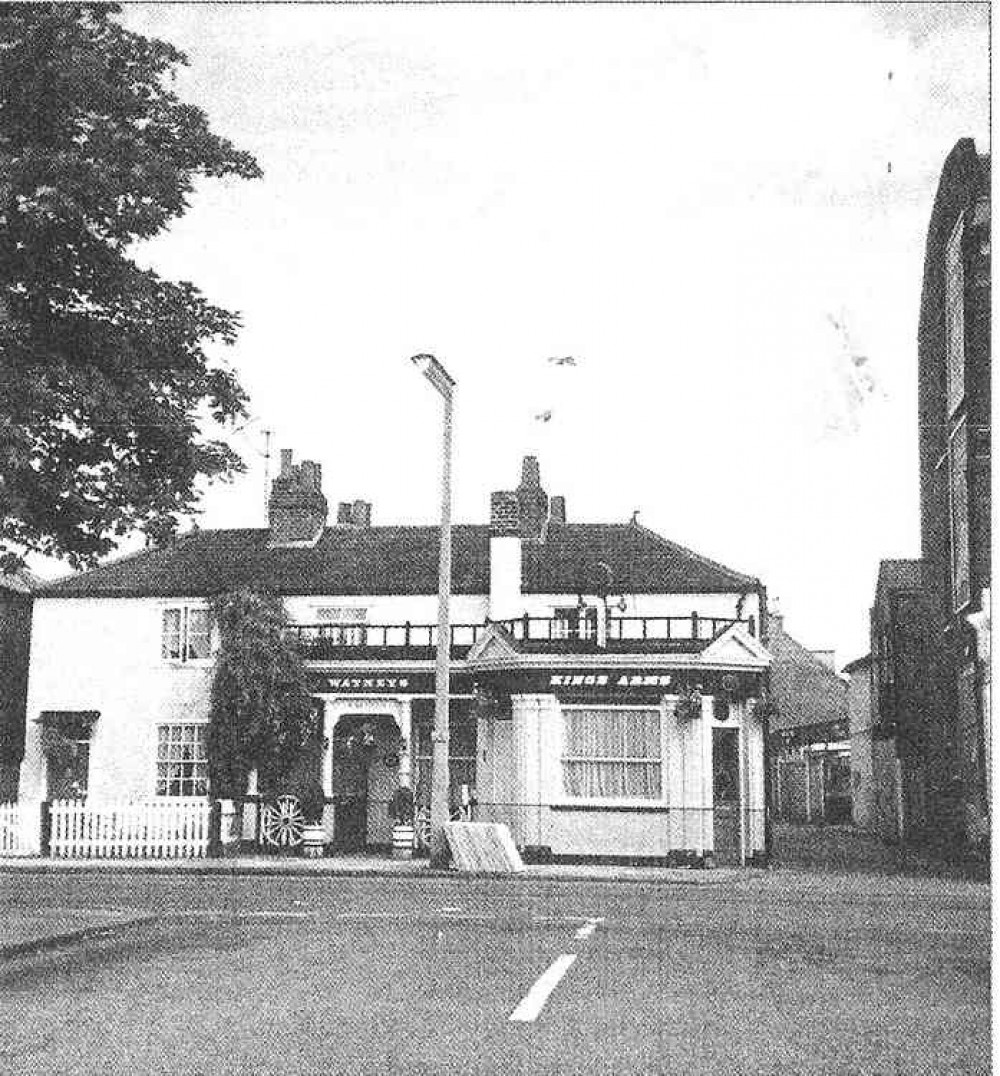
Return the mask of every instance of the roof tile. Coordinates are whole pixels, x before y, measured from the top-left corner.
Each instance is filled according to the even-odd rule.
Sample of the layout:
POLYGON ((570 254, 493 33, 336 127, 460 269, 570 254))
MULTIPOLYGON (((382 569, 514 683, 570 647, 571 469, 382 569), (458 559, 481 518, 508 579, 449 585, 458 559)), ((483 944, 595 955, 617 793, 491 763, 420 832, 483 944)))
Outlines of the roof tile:
MULTIPOLYGON (((412 595, 436 593, 438 564, 438 527, 429 526, 382 526, 374 527, 328 527, 313 548, 268 548, 266 529, 192 531, 167 549, 144 551, 40 588, 40 597, 188 597, 209 595, 247 584, 263 585, 281 594, 366 595, 412 595)), ((731 570, 668 541, 640 526, 628 524, 566 524, 550 526, 544 543, 523 543, 523 588, 526 593, 593 593, 608 576, 601 563, 609 567, 611 588, 618 593, 714 593, 746 590, 758 586, 757 579, 731 570)), ((455 525, 452 530, 453 594, 487 594, 489 589, 489 527, 485 525, 455 525)))

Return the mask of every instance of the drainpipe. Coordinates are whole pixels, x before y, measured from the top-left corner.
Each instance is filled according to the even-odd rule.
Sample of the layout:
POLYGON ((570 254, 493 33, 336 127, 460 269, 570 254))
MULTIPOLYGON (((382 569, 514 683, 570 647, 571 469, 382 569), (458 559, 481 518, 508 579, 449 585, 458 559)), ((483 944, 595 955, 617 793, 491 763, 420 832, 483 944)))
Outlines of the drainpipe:
POLYGON ((748 771, 746 754, 747 750, 747 743, 745 713, 745 705, 740 707, 740 713, 738 735, 738 761, 740 863, 741 867, 746 867, 746 858, 747 830, 746 822, 749 803, 748 771))
MULTIPOLYGON (((770 864, 772 854, 773 838, 771 803, 770 725, 768 710, 770 695, 770 669, 766 668, 761 676, 763 708, 761 719, 763 746, 763 791, 764 813, 764 852, 765 864, 770 864)), ((766 648, 768 643, 767 593, 765 585, 760 584, 757 588, 759 629, 758 637, 762 645, 766 648)))

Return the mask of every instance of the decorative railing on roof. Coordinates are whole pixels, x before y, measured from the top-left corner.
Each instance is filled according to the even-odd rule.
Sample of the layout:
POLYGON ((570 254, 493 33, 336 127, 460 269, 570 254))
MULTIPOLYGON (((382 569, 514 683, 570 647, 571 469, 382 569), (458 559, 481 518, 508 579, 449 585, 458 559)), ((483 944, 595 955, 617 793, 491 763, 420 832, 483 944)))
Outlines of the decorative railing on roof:
MULTIPOLYGON (((560 617, 522 617, 495 623, 511 636, 518 648, 531 652, 576 653, 605 652, 628 653, 687 651, 699 650, 737 623, 743 624, 751 634, 755 634, 755 621, 700 616, 695 613, 685 617, 613 617, 608 620, 605 646, 600 645, 596 620, 584 617, 576 621, 560 617)), ((436 654, 438 626, 412 623, 377 625, 323 623, 290 626, 287 631, 306 660, 430 659, 436 654)), ((452 625, 450 655, 453 660, 461 660, 488 628, 490 623, 452 625)))
MULTIPOLYGON (((414 660, 433 657, 436 652, 438 632, 437 625, 412 624, 408 622, 403 624, 370 625, 352 624, 310 624, 290 626, 287 633, 306 660, 363 660, 368 658, 389 659, 400 658, 414 660)), ((464 658, 475 642, 488 629, 486 624, 451 624, 451 659, 456 660, 464 658)))
POLYGON ((738 621, 732 618, 702 617, 695 613, 685 617, 610 617, 607 622, 606 644, 603 648, 599 645, 597 622, 592 618, 582 617, 575 621, 560 617, 532 617, 527 615, 499 623, 523 649, 576 652, 602 649, 612 652, 649 652, 699 649, 716 638, 736 623, 743 623, 753 635, 756 628, 752 619, 738 621))

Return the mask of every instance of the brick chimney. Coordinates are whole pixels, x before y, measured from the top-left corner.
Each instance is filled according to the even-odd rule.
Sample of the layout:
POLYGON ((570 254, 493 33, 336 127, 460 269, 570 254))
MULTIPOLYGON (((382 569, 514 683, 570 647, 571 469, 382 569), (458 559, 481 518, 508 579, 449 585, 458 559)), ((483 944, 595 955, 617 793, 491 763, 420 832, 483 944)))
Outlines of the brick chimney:
POLYGON ((548 496, 541 487, 539 466, 537 458, 533 456, 527 456, 523 458, 521 482, 516 490, 520 514, 520 531, 522 538, 531 541, 541 541, 548 518, 548 496))
POLYGON ((316 545, 326 524, 328 505, 321 488, 321 466, 313 461, 304 461, 298 465, 294 464, 291 449, 281 449, 281 471, 273 481, 268 505, 269 523, 268 545, 272 547, 316 545))
POLYGON ((566 502, 564 496, 558 495, 551 498, 549 506, 549 522, 556 524, 566 524, 566 502))

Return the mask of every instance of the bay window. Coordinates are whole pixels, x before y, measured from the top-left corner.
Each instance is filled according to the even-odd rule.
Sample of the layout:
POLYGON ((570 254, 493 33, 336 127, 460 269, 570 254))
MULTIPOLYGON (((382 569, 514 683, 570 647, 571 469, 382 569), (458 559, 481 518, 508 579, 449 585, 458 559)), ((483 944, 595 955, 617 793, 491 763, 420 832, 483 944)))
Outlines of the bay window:
POLYGON ((563 743, 562 766, 564 792, 567 796, 591 799, 660 799, 662 795, 662 763, 660 711, 652 708, 611 708, 565 707, 563 711, 563 743))

